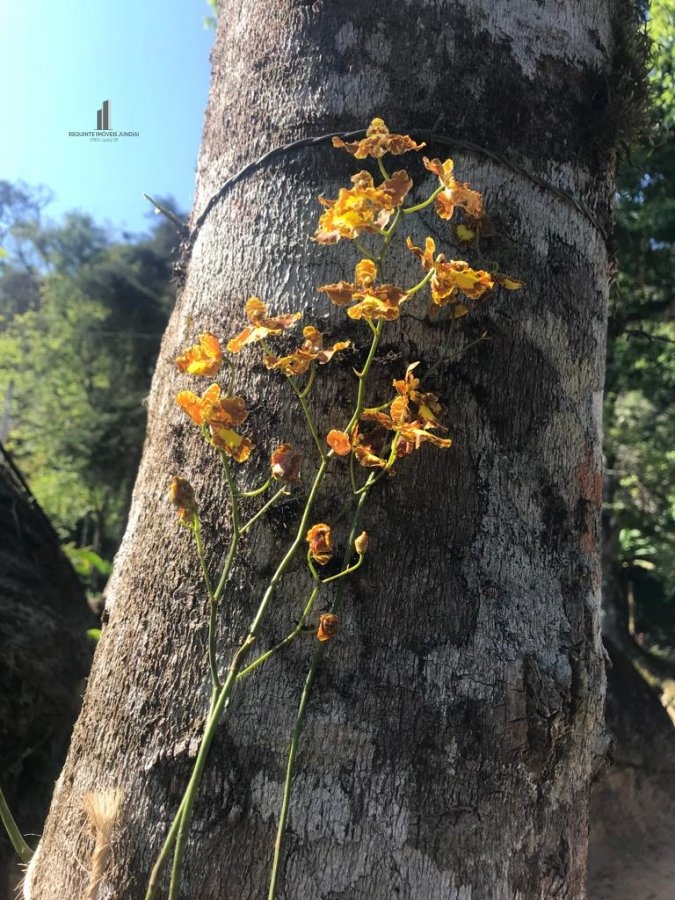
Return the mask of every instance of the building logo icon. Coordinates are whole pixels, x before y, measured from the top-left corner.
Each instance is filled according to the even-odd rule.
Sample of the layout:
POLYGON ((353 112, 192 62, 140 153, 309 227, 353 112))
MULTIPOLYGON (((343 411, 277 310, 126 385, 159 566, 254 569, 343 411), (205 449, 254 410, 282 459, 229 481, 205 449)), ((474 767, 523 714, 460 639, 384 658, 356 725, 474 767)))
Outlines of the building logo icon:
POLYGON ((97 111, 97 125, 96 127, 97 131, 104 130, 111 130, 110 121, 110 103, 108 99, 102 103, 102 108, 97 111))
POLYGON ((83 130, 79 131, 69 131, 67 136, 71 137, 88 138, 90 142, 103 143, 115 143, 120 139, 140 136, 140 131, 117 131, 112 129, 111 122, 111 104, 110 100, 104 100, 97 111, 96 118, 96 130, 87 131, 83 130))

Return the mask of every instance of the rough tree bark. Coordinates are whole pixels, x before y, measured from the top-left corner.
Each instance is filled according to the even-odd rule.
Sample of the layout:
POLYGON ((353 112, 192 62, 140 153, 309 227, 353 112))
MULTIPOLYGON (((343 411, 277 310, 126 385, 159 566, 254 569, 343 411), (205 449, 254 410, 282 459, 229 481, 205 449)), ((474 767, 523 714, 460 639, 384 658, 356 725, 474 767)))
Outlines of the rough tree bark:
MULTIPOLYGON (((8 454, 0 444, 0 785, 22 830, 33 836, 44 824, 53 783, 65 758, 72 728, 78 713, 82 688, 91 663, 91 650, 85 631, 97 622, 87 603, 84 588, 61 549, 58 536, 28 490, 25 481, 8 454)), ((3 831, 0 837, 0 898, 13 897, 20 876, 14 852, 3 831)))
MULTIPOLYGON (((600 420, 609 264, 605 237, 613 195, 614 73, 619 11, 609 0, 561 0, 536 4, 488 0, 355 3, 233 0, 222 2, 192 224, 230 174, 268 149, 299 138, 362 127, 378 114, 397 130, 431 128, 442 113, 441 131, 490 151, 449 151, 430 142, 431 155, 454 155, 459 176, 484 191, 497 235, 482 250, 528 284, 525 292, 487 304, 464 327, 465 343, 487 328, 491 338, 442 370, 433 385, 447 402, 454 449, 409 460, 371 501, 365 523, 373 541, 367 564, 346 590, 340 638, 326 653, 313 693, 298 762, 280 897, 389 900, 393 897, 494 900, 584 896, 589 780, 605 743, 601 719, 605 667, 599 631, 600 420), (583 207, 506 164, 507 160, 581 201, 583 207)), ((317 224, 317 195, 335 196, 354 166, 326 144, 277 157, 242 180, 210 211, 195 241, 180 298, 166 334, 149 403, 148 437, 128 527, 108 594, 109 614, 83 709, 25 895, 42 900, 79 895, 88 876, 81 866, 93 849, 81 809, 84 792, 119 786, 123 799, 105 896, 139 898, 189 775, 208 701, 205 601, 192 548, 165 497, 172 472, 190 476, 206 509, 208 546, 217 554, 229 521, 217 464, 174 404, 174 394, 188 385, 172 361, 204 329, 229 337, 243 325, 243 301, 256 293, 281 312, 301 308, 333 339, 346 333, 363 348, 366 339, 316 293, 316 286, 352 274, 354 248, 320 248, 308 239, 317 224)), ((311 649, 303 642, 269 665, 260 678, 234 697, 212 751, 191 834, 182 895, 192 898, 259 898, 265 894, 289 736, 311 649)), ((224 659, 244 633, 261 586, 291 535, 285 512, 251 535, 222 612, 218 644, 224 659)), ((246 470, 262 472, 275 440, 304 440, 287 385, 265 373, 251 355, 236 380, 254 410, 250 420, 260 458, 246 470)), ((384 344, 388 361, 375 370, 384 397, 410 361, 433 362, 446 333, 405 317, 384 344)), ((324 373, 315 398, 322 429, 343 426, 356 356, 324 373)), ((296 621, 303 576, 299 567, 283 584, 259 645, 272 644, 296 621)), ((412 284, 419 271, 405 251, 393 257, 401 283, 412 284)), ((428 215, 423 229, 448 238, 450 230, 428 215)), ((315 522, 329 517, 336 504, 321 500, 315 522)))
POLYGON ((668 900, 672 896, 675 877, 675 851, 672 838, 672 825, 675 814, 675 728, 656 693, 641 676, 626 653, 605 639, 612 663, 608 679, 607 720, 614 737, 611 768, 594 786, 592 792, 588 890, 591 900, 635 900, 638 896, 656 900, 668 900))

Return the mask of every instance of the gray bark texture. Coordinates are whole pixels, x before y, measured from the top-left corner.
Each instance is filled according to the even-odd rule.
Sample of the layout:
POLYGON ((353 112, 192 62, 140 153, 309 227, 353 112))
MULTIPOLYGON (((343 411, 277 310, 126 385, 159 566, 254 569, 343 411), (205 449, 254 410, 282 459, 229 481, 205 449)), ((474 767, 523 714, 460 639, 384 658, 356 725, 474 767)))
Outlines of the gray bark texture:
MULTIPOLYGON (((0 785, 23 833, 33 836, 42 826, 48 809, 52 787, 65 758, 72 729, 78 713, 83 685, 91 664, 91 649, 85 632, 97 622, 87 603, 84 588, 60 547, 59 538, 30 493, 23 478, 6 450, 0 446, 0 785)), ((14 851, 3 831, 0 835, 0 898, 13 898, 20 875, 14 851)))
MULTIPOLYGON (((314 686, 298 758, 279 898, 323 900, 524 900, 585 897, 589 783, 605 745, 602 710, 605 676, 599 625, 601 459, 600 438, 609 260, 606 239, 613 193, 615 62, 624 14, 607 0, 357 2, 226 0, 221 7, 192 224, 231 174, 270 149, 304 137, 361 128, 380 115, 393 130, 431 129, 443 114, 438 131, 489 151, 450 151, 429 141, 429 156, 454 156, 458 176, 483 192, 496 235, 481 246, 482 260, 528 282, 520 294, 501 294, 464 320, 459 349, 487 330, 490 338, 441 368, 426 387, 441 394, 455 447, 445 453, 425 446, 375 492, 364 513, 371 544, 366 563, 345 589, 339 638, 327 648, 314 686)), ((331 340, 351 338, 357 351, 321 371, 312 402, 322 433, 344 426, 368 335, 316 292, 318 285, 350 277, 358 257, 350 243, 324 248, 310 241, 319 214, 318 194, 333 198, 360 164, 326 144, 277 156, 240 181, 211 209, 193 243, 180 296, 163 343, 149 403, 148 435, 127 531, 108 593, 109 615, 69 755, 24 893, 34 900, 81 896, 94 843, 81 810, 83 794, 117 787, 123 794, 108 874, 98 896, 138 899, 185 788, 207 710, 206 602, 189 534, 180 530, 166 496, 172 473, 190 477, 205 512, 207 548, 217 562, 229 531, 226 494, 217 459, 174 403, 176 391, 196 387, 172 362, 204 329, 229 338, 244 326, 243 303, 255 293, 279 313, 301 309, 331 340)), ((214 745, 194 815, 183 883, 184 898, 265 898, 289 739, 313 643, 300 640, 234 695, 214 745)), ((272 448, 283 439, 305 448, 304 490, 311 478, 313 452, 288 386, 248 351, 238 360, 237 391, 247 398, 257 455, 238 470, 247 485, 259 484, 272 448)), ((249 536, 221 611, 218 646, 223 665, 243 638, 265 583, 292 537, 297 505, 289 502, 249 536)), ((433 365, 448 334, 424 320, 425 298, 388 330, 374 374, 373 402, 384 402, 409 362, 433 365)), ((282 582, 256 648, 271 646, 293 627, 308 589, 300 564, 282 582)), ((335 460, 328 493, 318 500, 313 521, 332 521, 345 468, 335 460)), ((451 240, 450 228, 429 212, 410 226, 414 239, 451 240)), ((404 248, 389 257, 398 284, 418 281, 419 264, 404 248)), ((404 156, 400 164, 422 179, 420 160, 404 156)))

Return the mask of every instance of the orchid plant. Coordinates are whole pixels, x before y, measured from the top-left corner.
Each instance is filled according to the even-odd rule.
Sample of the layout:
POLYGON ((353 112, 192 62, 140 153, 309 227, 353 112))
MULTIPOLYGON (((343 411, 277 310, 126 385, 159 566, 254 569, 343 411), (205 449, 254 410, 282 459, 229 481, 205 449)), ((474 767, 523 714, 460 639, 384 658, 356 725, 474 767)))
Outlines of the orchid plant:
POLYGON ((429 316, 461 319, 498 289, 518 290, 521 281, 437 254, 434 239, 427 237, 422 249, 407 237, 407 247, 421 263, 420 280, 407 288, 392 281, 385 263, 388 250, 408 216, 433 207, 441 220, 453 220, 455 241, 469 247, 477 238, 485 223, 482 195, 455 178, 453 161, 423 158, 424 168, 438 179, 438 185, 424 201, 406 205, 414 181, 403 168, 390 174, 383 160, 425 148, 408 136, 390 133, 382 119, 374 119, 362 140, 350 143, 334 137, 333 144, 358 160, 375 159, 378 172, 358 171, 334 199, 318 198, 323 210, 313 239, 324 246, 352 240, 359 253, 352 280, 319 286, 318 290, 352 320, 362 322, 368 348, 356 377, 353 405, 346 422, 317 422, 310 404, 318 373, 352 346, 351 340, 340 340, 326 347, 322 333, 311 323, 304 327, 300 344, 289 352, 276 347, 301 321, 301 312, 273 315, 261 298, 251 297, 244 306, 248 324, 227 342, 207 331, 175 361, 181 373, 198 378, 215 379, 226 365, 229 375, 225 385, 213 380, 202 393, 180 390, 175 401, 200 432, 206 444, 220 456, 230 504, 229 547, 216 578, 204 540, 199 501, 187 477, 175 476, 169 494, 181 525, 192 534, 209 609, 207 655, 212 697, 192 774, 149 881, 145 900, 156 897, 163 868, 172 857, 169 897, 176 900, 193 807, 212 742, 232 692, 243 688, 255 672, 303 635, 316 635, 315 650, 292 739, 269 890, 271 900, 275 895, 295 757, 307 697, 320 656, 339 632, 339 592, 328 592, 327 586, 353 575, 364 563, 370 539, 362 524, 368 500, 380 480, 391 474, 401 459, 415 454, 425 443, 444 451, 452 446, 438 395, 422 386, 419 361, 411 361, 392 381, 390 397, 370 398, 369 377, 384 330, 428 287, 431 300, 429 316), (276 504, 306 480, 307 489, 294 534, 268 582, 247 631, 226 666, 220 657, 215 638, 219 607, 228 588, 243 536, 276 504), (245 399, 232 392, 235 370, 231 358, 256 347, 262 351, 262 366, 285 377, 300 407, 314 450, 313 464, 287 442, 271 448, 269 474, 264 484, 241 491, 233 467, 244 465, 256 449, 245 427, 249 415, 245 399), (275 647, 259 648, 259 635, 280 584, 293 562, 304 558, 307 575, 306 595, 297 609, 297 624, 275 647), (314 509, 330 468, 344 467, 345 486, 341 501, 348 502, 347 551, 328 576, 325 568, 335 557, 334 523, 315 522, 314 509), (258 504, 257 511, 244 515, 251 501, 258 504), (317 613, 320 596, 324 612, 317 613))

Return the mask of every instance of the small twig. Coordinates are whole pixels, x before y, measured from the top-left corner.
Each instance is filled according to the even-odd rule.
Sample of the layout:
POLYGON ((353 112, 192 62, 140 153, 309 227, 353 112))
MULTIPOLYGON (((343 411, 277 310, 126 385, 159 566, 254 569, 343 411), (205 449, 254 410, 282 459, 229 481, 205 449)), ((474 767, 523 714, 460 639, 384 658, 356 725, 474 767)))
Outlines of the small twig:
POLYGON ((189 234, 189 228, 187 224, 179 218, 170 210, 154 199, 146 193, 142 195, 155 207, 155 211, 163 215, 177 227, 180 233, 186 236, 189 234))
POLYGON ((652 343, 656 341, 669 344, 675 344, 675 339, 670 338, 662 335, 653 334, 641 329, 631 328, 626 328, 621 333, 627 337, 640 338, 647 340, 652 343))

